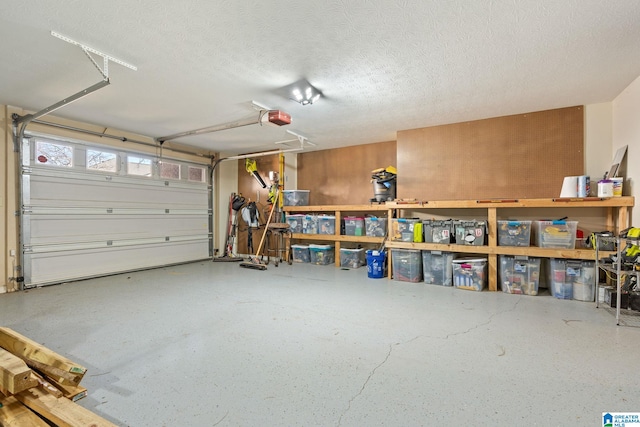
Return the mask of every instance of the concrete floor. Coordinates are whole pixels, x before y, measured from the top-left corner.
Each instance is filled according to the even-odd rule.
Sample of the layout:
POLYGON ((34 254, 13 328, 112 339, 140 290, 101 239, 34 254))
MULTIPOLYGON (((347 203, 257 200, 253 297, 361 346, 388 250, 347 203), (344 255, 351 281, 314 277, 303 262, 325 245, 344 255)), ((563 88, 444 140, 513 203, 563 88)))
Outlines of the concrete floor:
POLYGON ((365 268, 350 270, 304 264, 269 266, 267 271, 241 269, 237 263, 202 262, 65 284, 0 296, 0 322, 89 368, 82 383, 90 392, 78 403, 121 426, 431 426, 436 425, 503 426, 602 426, 602 411, 640 411, 640 384, 637 373, 640 329, 617 326, 611 314, 591 303, 498 293, 465 291, 452 288, 368 278, 365 268))

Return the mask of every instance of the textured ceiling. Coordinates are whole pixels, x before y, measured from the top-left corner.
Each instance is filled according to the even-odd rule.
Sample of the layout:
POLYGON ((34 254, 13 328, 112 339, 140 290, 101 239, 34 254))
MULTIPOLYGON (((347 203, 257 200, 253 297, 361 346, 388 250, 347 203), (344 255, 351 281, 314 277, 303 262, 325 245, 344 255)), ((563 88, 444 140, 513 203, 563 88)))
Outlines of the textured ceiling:
POLYGON ((52 30, 137 66, 138 72, 110 63, 111 85, 56 112, 60 116, 155 137, 235 121, 258 114, 251 108, 251 100, 292 115, 292 124, 286 127, 250 126, 178 139, 181 143, 234 154, 275 148, 274 142, 289 138, 286 128, 303 135, 318 145, 314 149, 396 140, 395 131, 568 106, 611 101, 640 74, 640 2, 636 0, 428 1, 393 0, 375 1, 352 0, 243 2, 223 0, 166 1, 139 0, 35 0, 20 2, 0 1, 0 103, 38 111, 101 80, 101 76, 79 48, 50 36, 52 30), (287 98, 281 89, 304 77, 326 95, 314 105, 302 106, 287 98))

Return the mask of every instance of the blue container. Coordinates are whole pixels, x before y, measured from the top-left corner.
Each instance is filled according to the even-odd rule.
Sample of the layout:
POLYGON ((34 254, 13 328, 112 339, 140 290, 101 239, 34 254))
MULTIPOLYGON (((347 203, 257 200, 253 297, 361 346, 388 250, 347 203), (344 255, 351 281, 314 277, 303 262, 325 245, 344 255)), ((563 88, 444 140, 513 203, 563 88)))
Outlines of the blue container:
POLYGON ((368 278, 384 278, 384 267, 386 255, 386 251, 368 250, 366 252, 367 268, 368 278))

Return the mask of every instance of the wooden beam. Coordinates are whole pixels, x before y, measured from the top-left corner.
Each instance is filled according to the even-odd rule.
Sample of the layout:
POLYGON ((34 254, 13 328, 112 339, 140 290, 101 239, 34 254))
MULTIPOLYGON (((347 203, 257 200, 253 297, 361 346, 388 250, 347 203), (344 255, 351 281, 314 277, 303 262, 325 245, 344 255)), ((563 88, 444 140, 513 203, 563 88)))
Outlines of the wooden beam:
POLYGON ((45 373, 49 378, 53 378, 60 382, 65 381, 65 379, 67 383, 75 383, 77 376, 61 369, 56 367, 50 366, 44 363, 29 359, 24 360, 28 366, 41 372, 45 373))
POLYGON ((32 410, 59 427, 116 427, 116 425, 90 411, 87 409, 63 397, 58 398, 38 386, 15 395, 16 399, 32 410))
POLYGON ((32 376, 32 372, 22 359, 5 350, 0 347, 0 391, 6 395, 12 395, 28 389, 38 384, 36 377, 32 376))
POLYGON ((7 427, 22 427, 26 426, 35 427, 48 427, 48 424, 27 408, 14 397, 13 396, 0 398, 0 426, 7 427))
POLYGON ((63 392, 55 386, 47 379, 36 372, 34 372, 34 374, 38 381, 39 386, 48 391, 56 397, 63 397, 63 392))
POLYGON ((6 327, 0 327, 0 347, 12 353, 25 361, 28 365, 37 366, 36 368, 48 376, 58 379, 59 382, 64 383, 78 384, 86 372, 86 368, 32 340, 6 327))
POLYGON ((75 402, 87 396, 87 389, 79 385, 67 384, 61 383, 49 378, 49 386, 53 388, 56 391, 48 390, 58 397, 62 396, 75 402))

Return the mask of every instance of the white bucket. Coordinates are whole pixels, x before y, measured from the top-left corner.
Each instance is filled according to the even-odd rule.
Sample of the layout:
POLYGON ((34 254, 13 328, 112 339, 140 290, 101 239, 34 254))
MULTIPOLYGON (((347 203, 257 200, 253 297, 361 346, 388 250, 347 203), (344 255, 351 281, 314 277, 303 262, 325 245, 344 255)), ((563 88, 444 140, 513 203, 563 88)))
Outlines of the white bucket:
POLYGON ((609 180, 602 180, 598 182, 598 197, 613 197, 613 181, 609 180))

